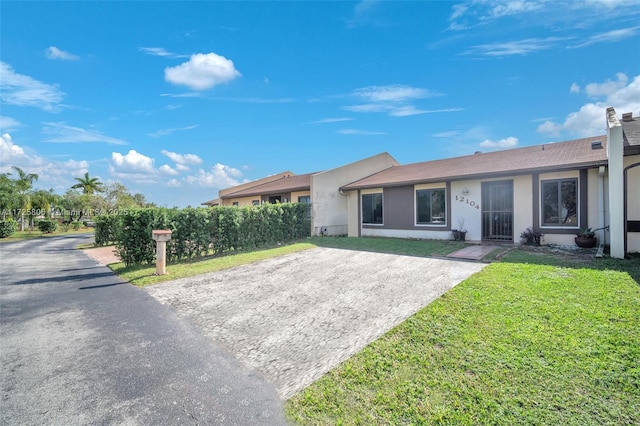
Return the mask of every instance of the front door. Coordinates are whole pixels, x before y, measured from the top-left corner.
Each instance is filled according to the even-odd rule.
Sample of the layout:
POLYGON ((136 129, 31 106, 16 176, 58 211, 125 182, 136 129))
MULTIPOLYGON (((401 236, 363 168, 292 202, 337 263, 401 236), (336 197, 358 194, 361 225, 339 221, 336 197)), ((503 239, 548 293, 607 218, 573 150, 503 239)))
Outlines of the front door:
POLYGON ((498 240, 513 241, 513 180, 506 181, 482 182, 482 240, 498 240))

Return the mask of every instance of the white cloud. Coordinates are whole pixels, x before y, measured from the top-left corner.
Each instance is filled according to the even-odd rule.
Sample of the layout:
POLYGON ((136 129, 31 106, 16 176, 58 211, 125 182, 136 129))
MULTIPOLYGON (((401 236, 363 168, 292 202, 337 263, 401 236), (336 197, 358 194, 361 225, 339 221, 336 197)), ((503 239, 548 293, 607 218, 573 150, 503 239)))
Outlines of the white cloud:
POLYGON ((363 104, 343 106, 342 109, 354 112, 385 112, 391 116, 400 117, 437 112, 448 112, 460 109, 424 110, 420 109, 414 106, 411 102, 421 99, 439 96, 442 94, 425 89, 404 85, 387 85, 385 86, 370 86, 357 89, 352 92, 350 96, 365 101, 363 104))
POLYGON ((585 91, 589 97, 595 97, 608 96, 614 93, 618 90, 626 86, 628 82, 628 77, 623 73, 617 73, 615 82, 609 79, 602 83, 590 83, 585 86, 585 91))
POLYGON ((616 81, 608 80, 602 83, 592 83, 585 86, 585 92, 591 97, 602 99, 585 104, 577 111, 568 114, 564 122, 560 123, 549 120, 538 126, 537 132, 554 136, 560 136, 562 132, 584 137, 605 134, 605 113, 607 107, 613 106, 618 113, 633 111, 640 111, 640 75, 635 76, 631 82, 627 84, 628 79, 626 75, 619 73, 616 81))
POLYGON ((173 84, 180 85, 184 85, 194 90, 205 90, 213 87, 216 85, 230 81, 241 75, 235 68, 233 62, 223 56, 212 53, 206 54, 195 54, 190 57, 190 60, 174 67, 169 67, 165 68, 165 80, 173 84))
POLYGON ((12 67, 4 62, 0 61, 0 99, 4 102, 11 105, 36 107, 50 112, 54 112, 61 109, 61 103, 66 94, 57 88, 57 86, 44 83, 25 75, 16 73, 12 67))
POLYGON ((142 47, 138 49, 147 54, 154 56, 166 57, 177 58, 184 58, 189 56, 187 55, 176 54, 168 51, 166 49, 159 47, 142 47))
POLYGON ((309 124, 320 124, 333 123, 340 122, 351 121, 354 119, 352 118, 327 118, 319 120, 311 122, 307 123, 309 124))
POLYGON ((54 46, 51 46, 45 50, 45 54, 48 59, 57 60, 78 60, 79 57, 66 51, 61 50, 54 46))
POLYGON ((7 131, 12 130, 18 127, 21 127, 22 125, 19 121, 11 117, 5 116, 0 116, 0 131, 7 131))
POLYGON ((242 175, 241 171, 235 168, 218 163, 210 169, 210 171, 199 169, 197 175, 185 177, 184 180, 191 185, 195 185, 199 187, 212 188, 225 188, 237 185, 241 183, 239 179, 242 175))
POLYGON ((508 137, 507 138, 501 139, 497 141, 493 141, 489 139, 487 139, 480 143, 480 147, 494 149, 499 149, 512 148, 517 146, 519 142, 517 137, 508 137))
POLYGON ((176 179, 172 179, 168 181, 167 180, 166 186, 174 188, 176 188, 181 186, 180 182, 176 179))
POLYGON ((63 162, 57 161, 52 161, 39 156, 34 153, 30 149, 22 147, 14 143, 10 134, 6 133, 0 136, 0 157, 2 160, 0 167, 0 173, 13 173, 12 166, 20 167, 28 173, 36 173, 39 177, 38 182, 48 188, 57 187, 61 189, 68 188, 71 184, 71 178, 83 175, 88 169, 89 163, 85 161, 68 160, 63 162))
POLYGON ((594 44, 601 43, 610 43, 615 42, 631 37, 635 36, 640 30, 640 26, 632 27, 614 30, 594 35, 589 37, 583 42, 568 46, 568 48, 580 48, 589 46, 594 44))
POLYGON ((173 160, 176 164, 185 165, 197 165, 202 163, 204 161, 200 157, 194 154, 180 154, 172 152, 166 150, 162 150, 161 153, 166 156, 173 160))
POLYGON ((502 57, 516 55, 525 55, 543 50, 547 50, 557 46, 558 42, 571 39, 571 37, 548 37, 544 38, 531 38, 515 41, 490 43, 472 46, 469 50, 465 51, 464 54, 494 57, 502 57))
POLYGON ((161 172, 167 175, 172 175, 174 176, 179 174, 180 173, 176 170, 170 167, 169 165, 165 164, 166 165, 162 165, 159 169, 161 172))
POLYGON ((413 87, 405 85, 388 85, 386 86, 372 86, 356 89, 353 93, 354 96, 363 98, 371 102, 401 102, 409 100, 438 96, 439 94, 430 91, 426 89, 413 87))
POLYGON ((139 153, 135 150, 130 150, 127 154, 123 155, 117 152, 112 152, 111 165, 113 170, 119 173, 152 174, 155 174, 154 164, 154 160, 151 158, 139 153))
POLYGON ((174 110, 182 108, 185 105, 181 104, 170 104, 166 106, 165 109, 170 110, 174 110))
POLYGON ((79 161, 73 160, 69 160, 62 163, 65 169, 70 175, 75 176, 81 176, 88 172, 89 163, 84 160, 79 161))
POLYGON ((0 158, 2 158, 3 163, 9 163, 15 157, 23 157, 25 154, 23 148, 15 144, 13 144, 12 139, 10 134, 6 133, 0 136, 0 158))
POLYGON ((178 163, 175 164, 175 169, 180 172, 188 171, 191 169, 186 165, 178 163))
POLYGON ((369 24, 376 25, 380 25, 381 21, 375 17, 375 12, 380 2, 379 0, 362 0, 355 5, 354 10, 353 17, 347 20, 347 28, 354 28, 360 26, 369 24))
POLYGON ((170 135, 172 133, 179 131, 190 130, 198 127, 198 125, 189 125, 191 126, 187 126, 179 128, 165 129, 161 129, 157 131, 152 133, 148 133, 149 136, 156 138, 162 136, 170 135))
POLYGON ((42 133, 50 136, 43 142, 58 143, 104 143, 118 145, 127 145, 125 141, 102 134, 100 131, 94 130, 88 130, 77 127, 70 126, 63 122, 45 122, 42 131, 42 133))
POLYGON ((542 22, 548 24, 556 22, 563 23, 565 27, 570 23, 582 23, 586 21, 596 21, 609 20, 630 13, 627 0, 603 0, 569 1, 552 2, 548 0, 470 0, 463 3, 452 5, 452 12, 449 17, 449 30, 458 31, 491 24, 497 21, 509 18, 524 21, 526 25, 533 21, 542 22))
POLYGON ((453 130, 451 131, 446 131, 437 133, 432 135, 433 137, 444 138, 449 138, 457 136, 462 134, 464 132, 457 130, 453 130))
POLYGON ((345 129, 341 130, 339 130, 336 132, 340 134, 353 135, 382 135, 387 134, 384 132, 370 131, 354 129, 345 129))
POLYGON ((577 83, 573 82, 570 88, 570 93, 579 93, 581 89, 580 90, 580 86, 577 83))

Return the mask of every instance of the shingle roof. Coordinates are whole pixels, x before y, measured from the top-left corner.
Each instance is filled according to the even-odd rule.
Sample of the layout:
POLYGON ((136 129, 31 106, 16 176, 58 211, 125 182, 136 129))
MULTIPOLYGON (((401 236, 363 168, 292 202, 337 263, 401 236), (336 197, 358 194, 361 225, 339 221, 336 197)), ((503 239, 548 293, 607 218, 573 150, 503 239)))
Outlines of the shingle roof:
POLYGON ((640 154, 640 117, 636 116, 631 118, 627 121, 623 118, 620 122, 622 126, 623 130, 623 139, 625 155, 629 155, 640 154))
POLYGON ((211 200, 201 203, 201 205, 214 206, 219 205, 220 203, 220 199, 215 199, 211 200))
POLYGON ((311 176, 316 173, 308 173, 310 174, 295 175, 284 177, 274 181, 255 186, 242 190, 223 195, 222 198, 228 199, 248 196, 276 194, 286 192, 305 190, 309 190, 310 186, 311 176))
POLYGON ((450 180, 455 180, 526 173, 551 169, 558 170, 586 166, 606 164, 606 135, 569 141, 533 146, 487 153, 477 153, 473 155, 423 162, 391 167, 366 178, 353 182, 341 188, 345 190, 392 186, 450 180), (592 149, 591 142, 602 141, 602 149, 592 149))

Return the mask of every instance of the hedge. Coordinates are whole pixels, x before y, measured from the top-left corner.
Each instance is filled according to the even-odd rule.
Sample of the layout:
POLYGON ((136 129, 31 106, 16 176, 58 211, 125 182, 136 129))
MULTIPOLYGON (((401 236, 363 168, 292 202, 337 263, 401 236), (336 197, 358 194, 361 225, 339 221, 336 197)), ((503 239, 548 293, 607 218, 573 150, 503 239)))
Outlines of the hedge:
POLYGON ((155 262, 155 244, 150 233, 155 229, 170 229, 172 233, 171 239, 167 245, 167 260, 172 261, 202 257, 212 253, 221 254, 233 251, 250 250, 258 247, 291 241, 310 236, 309 204, 286 203, 284 204, 270 204, 241 208, 229 206, 218 206, 211 208, 187 208, 183 209, 149 208, 129 210, 126 214, 97 216, 96 221, 95 241, 97 246, 115 243, 117 253, 126 265, 149 263, 155 262))
POLYGON ((39 230, 43 233, 52 233, 56 231, 57 229, 58 224, 56 221, 50 220, 42 220, 37 223, 37 225, 39 230))
POLYGON ((16 222, 12 220, 7 220, 5 221, 0 221, 0 238, 5 238, 10 236, 14 233, 16 232, 17 228, 17 222, 16 222))

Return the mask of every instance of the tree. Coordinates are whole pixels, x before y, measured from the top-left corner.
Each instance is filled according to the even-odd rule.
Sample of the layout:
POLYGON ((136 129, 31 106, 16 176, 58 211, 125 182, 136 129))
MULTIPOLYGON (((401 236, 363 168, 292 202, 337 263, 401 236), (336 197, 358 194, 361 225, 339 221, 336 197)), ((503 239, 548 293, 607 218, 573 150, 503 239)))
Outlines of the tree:
POLYGON ((18 196, 18 202, 17 204, 20 212, 21 220, 21 231, 24 231, 24 212, 30 208, 30 192, 34 181, 38 180, 38 175, 33 173, 27 173, 19 167, 13 166, 12 167, 18 175, 18 178, 14 181, 18 196))
POLYGON ((88 172, 86 172, 83 178, 75 178, 75 180, 79 182, 71 187, 73 189, 81 189, 83 194, 88 195, 92 195, 96 192, 102 192, 103 188, 103 183, 97 178, 91 178, 88 172))

